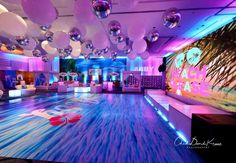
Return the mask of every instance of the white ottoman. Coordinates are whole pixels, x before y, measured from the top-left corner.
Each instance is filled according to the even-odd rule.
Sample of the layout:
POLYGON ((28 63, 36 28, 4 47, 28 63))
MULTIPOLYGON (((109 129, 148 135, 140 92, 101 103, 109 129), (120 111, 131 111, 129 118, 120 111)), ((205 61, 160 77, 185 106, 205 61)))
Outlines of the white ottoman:
POLYGON ((91 86, 90 85, 91 93, 101 93, 103 88, 101 84, 97 84, 99 85, 91 86))
POLYGON ((1 98, 4 92, 1 90, 0 91, 0 98, 1 98))

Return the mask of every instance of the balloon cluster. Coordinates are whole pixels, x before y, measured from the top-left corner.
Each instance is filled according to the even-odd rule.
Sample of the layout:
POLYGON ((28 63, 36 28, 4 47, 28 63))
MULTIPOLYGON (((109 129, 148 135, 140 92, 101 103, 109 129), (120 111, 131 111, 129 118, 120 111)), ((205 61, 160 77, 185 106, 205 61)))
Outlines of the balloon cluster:
MULTIPOLYGON (((104 56, 105 58, 109 57, 115 60, 117 57, 117 51, 127 55, 130 59, 134 59, 138 56, 144 60, 148 58, 149 54, 147 50, 147 42, 152 43, 157 41, 159 37, 159 32, 155 27, 149 31, 146 31, 142 23, 140 24, 134 20, 127 30, 127 35, 123 34, 121 23, 116 20, 113 20, 108 23, 108 38, 106 32, 98 31, 93 35, 92 41, 85 37, 84 30, 76 25, 67 32, 50 30, 53 23, 58 17, 58 12, 51 1, 52 0, 21 0, 21 5, 28 19, 27 23, 18 15, 8 11, 5 7, 0 4, 0 22, 5 22, 0 25, 0 31, 7 35, 11 36, 11 42, 6 44, 7 50, 15 50, 19 46, 26 51, 31 51, 31 54, 36 57, 42 57, 42 60, 45 61, 50 58, 44 54, 52 56, 58 55, 62 58, 69 56, 76 58, 80 55, 81 51, 87 60, 92 55, 99 57, 104 56), (38 42, 42 42, 41 45, 42 49, 37 47, 38 42)), ((102 19, 106 18, 110 15, 112 8, 112 4, 111 0, 93 0, 89 1, 81 0, 76 0, 74 3, 74 17, 81 23, 88 24, 93 23, 96 18, 102 19)), ((164 13, 162 18, 164 26, 171 29, 179 25, 181 19, 181 15, 178 9, 174 8, 170 8, 164 13)), ((136 0, 118 0, 117 3, 118 3, 126 8, 132 8, 136 6, 137 2, 136 0)))
POLYGON ((18 36, 17 35, 16 40, 19 45, 25 46, 29 44, 29 38, 24 36, 18 36))

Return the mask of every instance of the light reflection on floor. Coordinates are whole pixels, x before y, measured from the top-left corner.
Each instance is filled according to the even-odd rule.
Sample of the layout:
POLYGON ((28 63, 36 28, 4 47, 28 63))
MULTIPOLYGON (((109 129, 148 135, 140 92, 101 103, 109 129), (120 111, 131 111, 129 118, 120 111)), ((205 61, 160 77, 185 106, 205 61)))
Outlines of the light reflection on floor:
POLYGON ((85 94, 50 94, 31 97, 12 102, 0 103, 0 156, 22 158, 42 160, 68 162, 156 162, 200 162, 200 160, 193 151, 183 146, 175 146, 174 143, 176 136, 169 126, 156 114, 155 110, 148 105, 142 95, 120 94, 110 94, 94 95, 83 93, 85 94))

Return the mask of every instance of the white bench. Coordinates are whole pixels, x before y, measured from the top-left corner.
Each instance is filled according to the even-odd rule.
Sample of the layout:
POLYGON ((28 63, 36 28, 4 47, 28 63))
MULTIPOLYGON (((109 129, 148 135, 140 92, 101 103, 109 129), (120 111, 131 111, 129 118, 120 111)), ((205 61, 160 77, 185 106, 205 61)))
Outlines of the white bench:
POLYGON ((103 86, 100 84, 96 84, 98 85, 91 85, 90 87, 91 93, 101 93, 102 92, 103 86))
POLYGON ((69 85, 59 85, 58 88, 58 93, 74 92, 72 91, 74 91, 74 87, 73 87, 69 85))
POLYGON ((0 99, 4 93, 1 89, 0 92, 0 99))
POLYGON ((74 90, 75 93, 89 93, 90 91, 90 87, 75 87, 74 90))
POLYGON ((21 92, 22 97, 23 96, 27 96, 34 95, 36 91, 36 88, 29 88, 27 89, 22 89, 21 92))

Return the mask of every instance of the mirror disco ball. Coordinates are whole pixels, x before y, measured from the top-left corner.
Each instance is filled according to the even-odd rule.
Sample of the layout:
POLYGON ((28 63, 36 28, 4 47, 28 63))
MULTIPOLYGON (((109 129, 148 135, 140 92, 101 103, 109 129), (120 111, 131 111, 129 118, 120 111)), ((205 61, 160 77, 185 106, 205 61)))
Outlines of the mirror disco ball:
POLYGON ((111 0, 92 0, 92 6, 94 13, 99 19, 103 19, 108 17, 109 16, 111 12, 112 6, 111 0))
POLYGON ((80 41, 81 37, 81 33, 79 29, 75 27, 73 28, 69 31, 69 36, 72 41, 80 41))
POLYGON ((40 50, 36 49, 32 51, 33 56, 36 57, 41 57, 42 55, 40 50))
POLYGON ((50 42, 54 41, 53 40, 53 37, 54 33, 50 31, 47 31, 45 34, 46 40, 50 42))
POLYGON ((29 38, 24 36, 17 36, 16 39, 17 43, 22 46, 25 46, 29 44, 29 38))
POLYGON ((174 8, 171 8, 167 10, 163 15, 163 23, 166 27, 171 29, 175 27, 179 24, 181 19, 181 15, 178 9, 174 8))
POLYGON ((40 26, 40 29, 43 31, 47 31, 51 28, 50 24, 49 26, 40 26))
POLYGON ((45 55, 46 56, 42 56, 42 61, 44 62, 48 62, 49 60, 49 58, 45 55))
POLYGON ((111 36, 116 36, 120 34, 121 32, 121 25, 118 21, 114 20, 112 21, 108 24, 108 26, 109 32, 111 36))
POLYGON ((7 50, 12 51, 16 50, 16 45, 12 43, 6 45, 7 50))
POLYGON ((149 42, 153 42, 157 41, 159 37, 159 33, 157 29, 155 28, 154 28, 148 33, 147 38, 147 39, 149 42))

